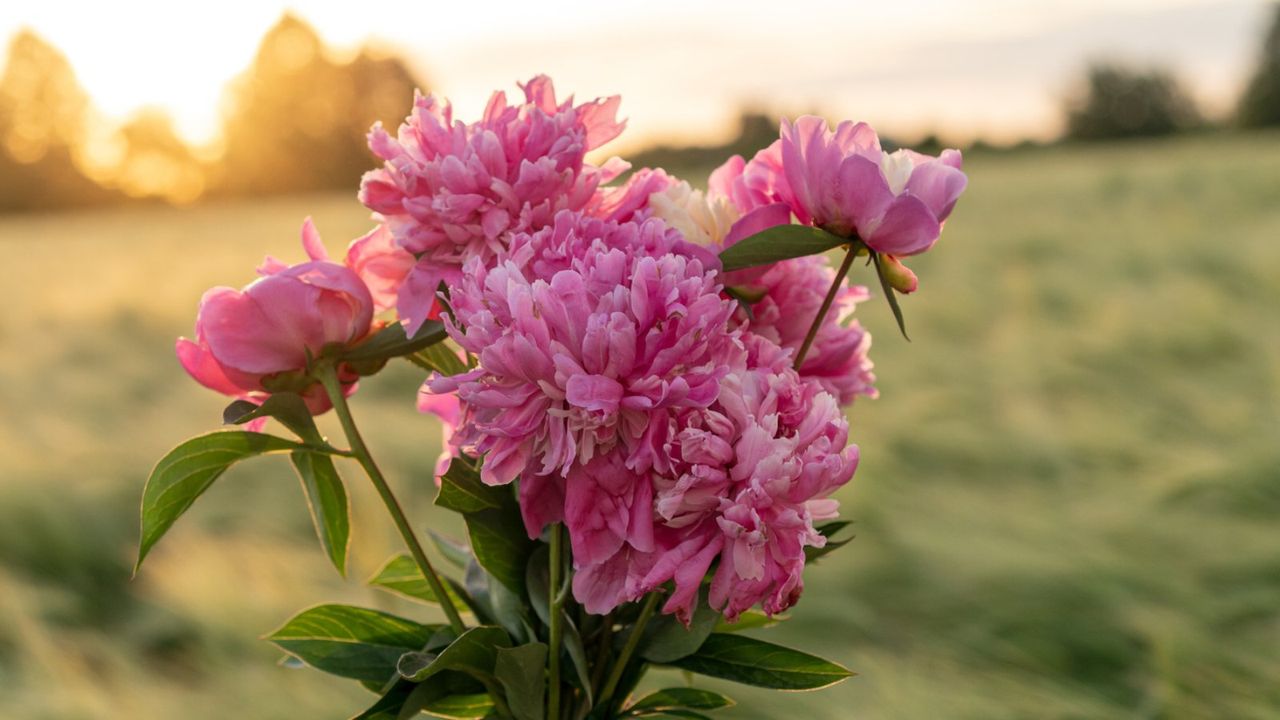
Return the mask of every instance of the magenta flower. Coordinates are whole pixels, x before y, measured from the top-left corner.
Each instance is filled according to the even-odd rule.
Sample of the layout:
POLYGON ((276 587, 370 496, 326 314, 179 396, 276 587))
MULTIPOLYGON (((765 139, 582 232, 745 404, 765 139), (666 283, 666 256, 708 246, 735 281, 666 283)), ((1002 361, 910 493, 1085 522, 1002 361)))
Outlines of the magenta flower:
MULTIPOLYGON (((521 503, 531 536, 563 516, 564 477, 572 472, 593 472, 592 459, 618 449, 626 466, 640 473, 652 465, 664 439, 657 433, 668 426, 668 416, 682 409, 706 407, 716 399, 722 381, 741 349, 728 323, 734 304, 720 296, 715 255, 690 244, 658 221, 612 223, 566 211, 558 214, 553 225, 536 233, 514 235, 510 249, 492 269, 476 258, 468 263, 450 298, 458 325, 445 322, 453 339, 478 358, 478 366, 468 373, 429 380, 432 392, 457 392, 462 404, 462 419, 452 442, 472 455, 485 457, 481 478, 489 484, 505 484, 521 476, 521 503)), ((580 518, 568 517, 571 535, 577 533, 580 518)))
POLYGON ((906 150, 884 153, 874 129, 864 123, 842 122, 832 133, 823 119, 805 115, 792 124, 783 120, 779 150, 785 185, 780 195, 801 223, 817 225, 843 237, 855 234, 869 247, 879 252, 901 257, 927 251, 938 239, 941 228, 967 184, 958 150, 946 150, 937 158, 906 150))
POLYGON ((619 98, 600 99, 574 106, 572 99, 558 104, 550 78, 539 75, 523 86, 524 103, 509 105, 504 92, 494 93, 480 121, 469 125, 453 119, 450 105, 429 95, 416 97, 413 111, 394 138, 376 124, 368 137, 371 150, 386 163, 363 177, 360 198, 365 205, 382 216, 399 244, 420 259, 400 289, 397 309, 412 334, 429 315, 440 281, 451 286, 459 280, 463 264, 473 256, 489 262, 506 248, 512 234, 535 231, 550 224, 557 211, 582 209, 592 200, 598 185, 625 169, 625 163, 608 164, 603 170, 584 162, 585 153, 616 137, 625 125, 615 119, 619 98))
MULTIPOLYGON (((303 243, 312 261, 290 266, 269 257, 258 270, 263 276, 241 290, 219 286, 204 293, 196 320, 195 339, 179 338, 175 347, 178 358, 189 374, 204 386, 230 396, 259 402, 273 392, 290 390, 301 394, 314 415, 326 411, 331 405, 321 386, 307 375, 309 361, 335 346, 349 346, 362 340, 370 333, 375 304, 368 288, 355 271, 329 260, 309 218, 303 225, 303 243)), ((358 375, 346 368, 339 368, 340 380, 352 392, 358 375)))
MULTIPOLYGON (((838 504, 827 496, 852 478, 858 459, 858 447, 848 444, 848 428, 835 399, 815 382, 802 380, 790 366, 790 354, 762 337, 747 334, 745 361, 724 380, 716 403, 705 409, 692 409, 669 416, 663 460, 655 465, 652 483, 653 528, 638 523, 640 542, 620 544, 613 556, 581 563, 574 578, 574 594, 590 612, 601 613, 633 600, 671 580, 676 589, 663 608, 688 623, 695 608, 701 582, 716 561, 709 601, 730 620, 757 603, 770 615, 787 609, 798 599, 803 586, 804 548, 824 546, 825 540, 814 528, 814 522, 833 517, 838 504)), ((627 485, 645 484, 635 477, 627 485)))
POLYGON ((661 169, 644 168, 635 172, 622 185, 600 188, 585 210, 586 214, 602 219, 617 222, 646 219, 650 215, 649 206, 649 198, 654 194, 676 185, 678 181, 661 169))

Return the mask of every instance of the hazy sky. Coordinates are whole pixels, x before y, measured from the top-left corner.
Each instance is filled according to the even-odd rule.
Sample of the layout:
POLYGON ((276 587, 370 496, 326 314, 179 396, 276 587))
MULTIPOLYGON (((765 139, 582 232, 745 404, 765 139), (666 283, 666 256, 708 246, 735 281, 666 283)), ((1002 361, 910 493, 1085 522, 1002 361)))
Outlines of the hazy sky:
POLYGON ((721 136, 743 102, 789 114, 817 108, 828 115, 869 120, 883 130, 911 136, 935 129, 946 138, 1045 136, 1055 133, 1061 104, 1088 59, 1108 58, 1169 67, 1179 74, 1211 112, 1232 103, 1254 62, 1270 10, 1266 0, 1079 0, 1057 3, 1016 0, 894 0, 875 2, 645 0, 641 2, 438 1, 316 2, 277 0, 224 0, 219 2, 42 0, 9 3, 0 13, 0 38, 29 26, 65 51, 100 110, 115 120, 146 104, 169 109, 185 136, 200 141, 215 133, 223 83, 246 67, 263 32, 291 8, 341 52, 370 39, 403 54, 434 89, 450 97, 464 119, 478 113, 490 91, 543 71, 552 75, 559 89, 585 97, 621 92, 631 142, 656 138, 695 139, 721 136))

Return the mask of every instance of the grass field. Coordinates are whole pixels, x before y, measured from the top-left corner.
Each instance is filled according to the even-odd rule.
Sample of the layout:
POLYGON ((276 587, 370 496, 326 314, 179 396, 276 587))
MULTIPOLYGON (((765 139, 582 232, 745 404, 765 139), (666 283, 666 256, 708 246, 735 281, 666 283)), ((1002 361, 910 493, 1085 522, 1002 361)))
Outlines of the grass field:
MULTIPOLYGON (((863 465, 842 498, 858 539, 807 574, 808 591, 789 622, 761 633, 830 656, 861 674, 833 690, 785 697, 733 687, 740 704, 725 718, 1280 718, 1280 136, 1254 134, 969 157, 970 187, 937 249, 914 264, 923 289, 903 302, 914 342, 898 338, 886 306, 875 300, 859 310, 873 333, 882 397, 850 411, 863 465)), ((328 196, 181 210, 163 208, 0 220, 0 648, 0 717, 37 720, 119 718, 341 718, 371 697, 354 685, 272 665, 278 654, 258 639, 302 606, 334 599, 431 616, 360 584, 395 547, 374 497, 347 467, 357 522, 350 579, 341 581, 324 562, 287 462, 272 458, 232 470, 156 549, 138 579, 129 581, 141 485, 152 463, 174 442, 217 425, 223 400, 187 380, 172 355, 173 338, 190 331, 197 299, 208 285, 244 283, 264 251, 296 261, 299 221, 311 213, 333 252, 366 227, 365 213, 352 196, 328 196)), ((455 530, 452 517, 429 508, 439 428, 412 410, 419 374, 405 365, 367 381, 353 401, 375 448, 421 522, 455 530)))

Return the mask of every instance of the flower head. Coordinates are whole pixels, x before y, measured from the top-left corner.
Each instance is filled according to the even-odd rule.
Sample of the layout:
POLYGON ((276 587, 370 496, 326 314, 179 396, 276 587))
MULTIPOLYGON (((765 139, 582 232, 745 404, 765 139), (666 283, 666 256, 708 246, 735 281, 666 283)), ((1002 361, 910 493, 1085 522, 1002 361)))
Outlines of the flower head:
POLYGON ((805 115, 793 124, 783 120, 778 148, 784 180, 779 195, 801 222, 818 226, 844 237, 855 233, 871 249, 898 257, 926 252, 938 239, 942 226, 966 185, 959 150, 946 150, 937 158, 906 150, 885 153, 874 130, 865 123, 842 122, 831 132, 823 119, 805 115))
MULTIPOLYGON (((370 333, 374 308, 373 296, 358 274, 346 266, 329 261, 310 218, 303 225, 303 244, 312 260, 291 266, 269 257, 259 269, 262 277, 241 290, 219 286, 204 293, 196 320, 195 339, 178 338, 176 352, 184 368, 202 385, 230 396, 259 401, 271 393, 286 390, 300 393, 313 413, 322 413, 331 406, 321 387, 306 374, 311 360, 333 347, 356 344, 370 333)), ((339 367, 340 380, 352 390, 357 374, 339 367)))
POLYGON ((663 439, 653 433, 667 426, 667 417, 681 409, 706 407, 716 399, 720 384, 741 348, 728 322, 734 303, 721 297, 715 256, 689 243, 659 221, 614 223, 567 211, 558 214, 553 225, 535 233, 515 235, 510 248, 491 269, 477 258, 468 263, 450 298, 457 324, 445 322, 453 339, 479 359, 476 369, 453 377, 436 377, 428 382, 432 392, 458 392, 464 413, 452 442, 472 454, 486 457, 481 476, 489 484, 505 484, 520 476, 525 518, 532 534, 562 514, 557 505, 566 475, 617 449, 625 466, 641 472, 651 465, 663 439))
POLYGON ((429 316, 440 281, 452 285, 460 276, 462 265, 473 256, 489 262, 506 248, 512 234, 540 230, 561 210, 582 210, 592 199, 598 186, 626 166, 611 165, 602 170, 584 162, 585 153, 618 136, 624 125, 615 119, 618 96, 574 105, 571 99, 558 103, 550 78, 538 76, 522 86, 525 101, 511 105, 503 92, 494 93, 478 123, 454 121, 450 104, 429 95, 416 97, 413 111, 394 138, 377 124, 368 136, 371 150, 385 162, 383 167, 365 174, 360 193, 361 202, 383 217, 398 243, 420 259, 400 291, 398 310, 411 333, 429 316))

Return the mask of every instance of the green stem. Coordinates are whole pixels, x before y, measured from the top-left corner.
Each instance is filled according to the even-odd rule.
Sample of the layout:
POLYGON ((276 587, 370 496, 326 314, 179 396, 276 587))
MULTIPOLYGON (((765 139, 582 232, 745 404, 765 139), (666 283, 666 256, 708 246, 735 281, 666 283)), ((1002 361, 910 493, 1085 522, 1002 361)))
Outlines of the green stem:
POLYGON ((433 592, 438 599, 452 629, 459 635, 466 631, 466 627, 439 577, 417 538, 403 510, 365 444, 354 421, 339 382, 335 368, 331 364, 317 368, 317 376, 328 394, 348 440, 352 454, 366 472, 392 517, 396 526, 433 592))
POLYGON ((850 242, 848 251, 831 285, 816 316, 813 321, 797 354, 793 366, 799 370, 815 338, 818 331, 857 255, 861 243, 855 239, 850 242))
POLYGON ((561 695, 560 650, 562 645, 563 627, 562 615, 563 611, 564 594, 560 592, 562 581, 560 577, 563 564, 563 527, 559 524, 553 524, 550 531, 549 574, 548 592, 549 622, 549 648, 548 663, 549 685, 547 719, 552 720, 559 720, 561 695))
POLYGON ((656 609, 661 593, 656 591, 649 594, 629 635, 622 651, 611 671, 600 697, 597 701, 596 706, 606 708, 608 707, 634 652, 638 646, 646 626, 656 609))

